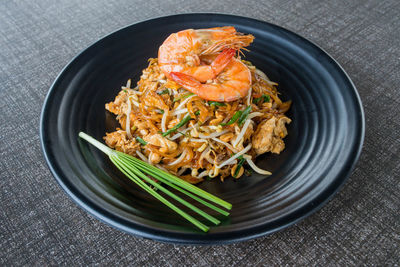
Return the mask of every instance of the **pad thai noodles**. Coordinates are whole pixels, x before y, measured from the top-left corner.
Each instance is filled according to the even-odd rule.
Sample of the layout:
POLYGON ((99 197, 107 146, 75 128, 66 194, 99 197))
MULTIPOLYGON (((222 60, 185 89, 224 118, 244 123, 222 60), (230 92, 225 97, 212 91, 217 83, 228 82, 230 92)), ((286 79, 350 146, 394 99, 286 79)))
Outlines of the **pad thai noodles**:
POLYGON ((256 166, 254 161, 257 156, 269 152, 278 154, 286 147, 282 139, 287 135, 286 125, 292 121, 284 114, 290 107, 291 101, 282 102, 277 91, 277 83, 272 82, 265 74, 250 62, 242 59, 243 53, 253 40, 254 36, 238 33, 234 27, 221 27, 217 28, 195 30, 191 29, 171 34, 159 48, 158 58, 150 58, 148 67, 144 70, 135 87, 129 79, 114 101, 106 104, 106 109, 114 114, 120 125, 114 132, 106 133, 105 142, 110 147, 139 158, 166 171, 170 172, 191 183, 201 182, 205 178, 219 177, 222 181, 229 176, 238 178, 252 171, 266 175, 272 174, 256 166))

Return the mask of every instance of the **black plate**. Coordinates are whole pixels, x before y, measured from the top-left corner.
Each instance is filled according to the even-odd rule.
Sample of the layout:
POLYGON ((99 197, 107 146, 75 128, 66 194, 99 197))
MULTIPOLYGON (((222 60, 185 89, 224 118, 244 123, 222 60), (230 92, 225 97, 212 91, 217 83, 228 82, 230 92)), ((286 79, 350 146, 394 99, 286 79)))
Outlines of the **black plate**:
POLYGON ((361 101, 353 84, 341 67, 325 52, 309 41, 289 31, 275 25, 247 18, 228 15, 208 14, 185 14, 154 19, 129 26, 108 35, 85 50, 72 60, 59 75, 50 89, 42 111, 40 131, 43 152, 51 171, 61 186, 76 203, 101 220, 123 231, 147 238, 178 243, 214 244, 246 240, 279 230, 292 224, 316 211, 339 189, 349 175, 360 154, 364 135, 364 119, 361 101), (223 183, 216 180, 204 182, 200 187, 232 203, 233 207, 231 216, 205 234, 196 230, 193 226, 132 184, 115 169, 104 154, 78 139, 78 132, 83 131, 101 141, 106 131, 113 129, 113 118, 104 110, 104 104, 112 100, 130 77, 136 82, 147 63, 148 58, 157 56, 158 47, 169 34, 187 28, 205 28, 232 24, 241 32, 253 34, 256 38, 246 57, 278 84, 283 99, 294 101, 288 115, 293 121, 288 128, 289 134, 285 139, 286 149, 279 155, 266 154, 257 160, 258 165, 273 172, 269 178, 255 175, 237 180, 229 179, 223 183))

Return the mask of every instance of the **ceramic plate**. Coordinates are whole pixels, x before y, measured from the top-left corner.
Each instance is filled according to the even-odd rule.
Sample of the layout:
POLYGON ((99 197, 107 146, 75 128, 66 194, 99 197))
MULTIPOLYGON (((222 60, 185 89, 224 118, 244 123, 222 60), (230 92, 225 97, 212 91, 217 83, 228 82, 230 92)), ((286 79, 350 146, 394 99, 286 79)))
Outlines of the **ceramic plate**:
POLYGON ((361 151, 364 134, 364 116, 359 96, 352 82, 338 63, 316 45, 294 33, 275 25, 249 18, 215 14, 186 14, 158 18, 138 23, 119 30, 101 39, 75 57, 61 72, 50 89, 42 110, 40 133, 43 152, 52 173, 65 192, 82 208, 101 220, 123 231, 146 238, 175 243, 214 244, 240 241, 268 234, 289 226, 319 209, 342 186, 355 164, 361 151), (285 139, 286 149, 279 155, 267 153, 257 159, 255 164, 274 173, 268 178, 257 174, 236 180, 231 179, 221 182, 217 179, 203 182, 200 187, 233 204, 231 216, 224 218, 218 227, 212 227, 208 233, 203 233, 133 184, 114 167, 105 155, 78 138, 78 132, 83 131, 99 140, 115 127, 113 116, 105 111, 104 104, 112 101, 129 77, 137 82, 150 57, 157 57, 158 48, 169 34, 188 28, 206 28, 227 25, 235 26, 239 32, 254 34, 255 40, 245 57, 269 76, 271 80, 278 83, 283 100, 293 100, 293 105, 287 114, 293 121, 288 127, 289 134, 285 139))

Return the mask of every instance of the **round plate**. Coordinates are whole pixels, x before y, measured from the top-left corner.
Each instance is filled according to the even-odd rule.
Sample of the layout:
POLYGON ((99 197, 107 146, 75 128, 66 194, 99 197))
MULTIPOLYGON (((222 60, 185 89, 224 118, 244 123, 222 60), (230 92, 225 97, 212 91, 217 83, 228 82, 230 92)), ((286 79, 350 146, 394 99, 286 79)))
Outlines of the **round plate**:
POLYGON ((225 243, 245 240, 277 231, 294 223, 316 211, 341 187, 351 171, 360 154, 364 135, 364 117, 361 102, 355 87, 344 71, 329 55, 314 44, 298 35, 275 25, 243 17, 213 14, 187 14, 158 18, 138 23, 114 32, 95 43, 78 55, 64 68, 51 87, 44 104, 41 117, 40 133, 43 152, 52 173, 60 185, 77 204, 101 220, 121 230, 146 238, 175 243, 208 244, 225 243), (245 57, 276 82, 284 100, 293 100, 293 105, 287 114, 293 121, 288 127, 289 134, 285 139, 286 149, 279 155, 268 153, 259 157, 256 162, 258 166, 272 171, 274 175, 267 177, 255 174, 237 180, 231 179, 221 182, 217 179, 203 182, 200 187, 234 204, 229 218, 221 217, 221 225, 211 228, 208 233, 203 233, 132 183, 115 168, 103 153, 78 138, 78 132, 83 131, 99 140, 116 126, 114 117, 105 111, 105 103, 112 101, 129 78, 137 82, 150 57, 157 57, 158 48, 169 34, 188 28, 206 28, 226 25, 235 26, 239 32, 254 34, 255 40, 245 57))

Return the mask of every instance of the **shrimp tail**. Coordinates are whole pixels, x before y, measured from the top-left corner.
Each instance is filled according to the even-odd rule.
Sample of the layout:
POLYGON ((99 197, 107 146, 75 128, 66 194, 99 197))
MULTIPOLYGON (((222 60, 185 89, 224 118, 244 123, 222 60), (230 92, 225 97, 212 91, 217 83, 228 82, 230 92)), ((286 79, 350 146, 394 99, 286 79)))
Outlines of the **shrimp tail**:
POLYGON ((201 82, 200 82, 191 76, 183 73, 177 72, 171 72, 170 75, 173 80, 182 86, 188 89, 194 93, 197 93, 193 91, 198 91, 195 89, 199 87, 202 85, 201 82))
POLYGON ((204 99, 218 101, 213 99, 209 99, 209 96, 212 95, 208 90, 204 90, 205 85, 191 76, 183 73, 175 72, 171 72, 170 74, 172 79, 177 83, 186 89, 204 99))
MULTIPOLYGON (((223 101, 227 100, 221 93, 221 88, 217 86, 209 86, 206 84, 202 84, 202 83, 191 76, 183 73, 175 72, 171 72, 170 74, 172 79, 177 83, 186 89, 202 98, 207 100, 223 102, 223 101)), ((237 99, 233 99, 231 100, 235 100, 237 99)))
POLYGON ((229 63, 234 56, 236 52, 236 50, 231 48, 226 48, 228 49, 224 49, 215 59, 211 64, 211 67, 216 77, 220 72, 222 72, 224 69, 229 63))

